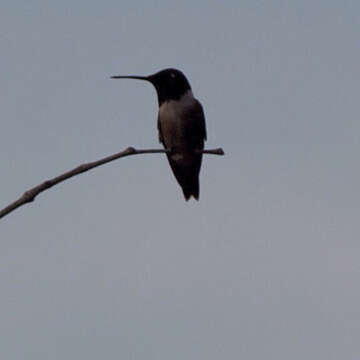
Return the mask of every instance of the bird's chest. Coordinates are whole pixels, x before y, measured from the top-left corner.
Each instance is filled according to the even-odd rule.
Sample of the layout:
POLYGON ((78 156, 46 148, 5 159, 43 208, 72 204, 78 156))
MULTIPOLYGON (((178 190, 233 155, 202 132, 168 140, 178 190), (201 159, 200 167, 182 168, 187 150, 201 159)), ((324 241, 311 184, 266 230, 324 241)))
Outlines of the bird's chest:
POLYGON ((182 106, 175 101, 168 101, 161 105, 159 112, 159 119, 162 131, 164 135, 167 134, 169 135, 173 133, 177 133, 181 132, 181 129, 183 125, 183 120, 184 112, 182 106))
POLYGON ((191 104, 187 99, 181 99, 179 100, 173 100, 167 101, 162 104, 159 109, 159 123, 161 131, 164 141, 167 146, 176 147, 180 146, 184 144, 184 138, 188 121, 187 120, 187 116, 188 110, 191 104))

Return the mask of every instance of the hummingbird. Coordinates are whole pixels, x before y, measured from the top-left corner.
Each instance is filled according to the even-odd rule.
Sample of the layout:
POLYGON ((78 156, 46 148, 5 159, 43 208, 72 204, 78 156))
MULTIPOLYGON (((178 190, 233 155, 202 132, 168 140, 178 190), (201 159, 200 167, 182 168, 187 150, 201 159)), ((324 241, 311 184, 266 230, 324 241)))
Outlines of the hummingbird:
POLYGON ((206 128, 204 112, 201 104, 193 95, 189 81, 181 71, 173 68, 168 68, 148 76, 123 75, 119 76, 112 76, 111 79, 134 79, 143 80, 151 83, 156 89, 159 107, 157 124, 159 137, 159 141, 163 144, 164 148, 170 150, 167 154, 168 161, 175 177, 182 189, 186 202, 191 196, 198 200, 199 198, 199 176, 202 159, 202 152, 206 138, 206 128))

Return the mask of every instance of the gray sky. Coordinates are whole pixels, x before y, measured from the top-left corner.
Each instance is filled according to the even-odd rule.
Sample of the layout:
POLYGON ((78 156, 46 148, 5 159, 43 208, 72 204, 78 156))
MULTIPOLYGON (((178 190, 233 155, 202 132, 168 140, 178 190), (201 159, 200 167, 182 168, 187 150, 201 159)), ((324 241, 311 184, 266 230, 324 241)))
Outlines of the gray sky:
POLYGON ((158 147, 156 126, 157 102, 154 89, 148 84, 134 81, 112 81, 110 74, 149 74, 169 66, 183 69, 206 112, 209 147, 223 146, 226 157, 205 156, 201 176, 201 201, 186 203, 163 154, 125 158, 73 179, 39 196, 34 203, 19 209, 0 221, 0 358, 5 360, 82 359, 172 359, 228 359, 359 360, 360 349, 359 136, 360 3, 356 1, 174 1, 2 1, 0 8, 0 105, 2 122, 0 159, 1 169, 0 208, 19 197, 24 190, 75 166, 119 151, 130 145, 141 148, 158 147))

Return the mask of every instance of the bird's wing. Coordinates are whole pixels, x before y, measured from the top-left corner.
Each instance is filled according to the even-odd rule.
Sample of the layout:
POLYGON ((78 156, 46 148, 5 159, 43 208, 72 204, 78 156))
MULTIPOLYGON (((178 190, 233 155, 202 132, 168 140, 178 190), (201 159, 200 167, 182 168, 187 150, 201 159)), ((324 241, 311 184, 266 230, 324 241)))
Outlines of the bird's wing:
POLYGON ((162 131, 161 128, 160 119, 160 115, 158 115, 157 127, 158 129, 159 142, 165 145, 163 139, 162 131))
POLYGON ((203 108, 200 102, 197 99, 192 106, 187 108, 186 111, 185 117, 187 120, 186 133, 186 138, 189 139, 191 149, 192 148, 203 148, 204 142, 207 138, 205 119, 203 108))

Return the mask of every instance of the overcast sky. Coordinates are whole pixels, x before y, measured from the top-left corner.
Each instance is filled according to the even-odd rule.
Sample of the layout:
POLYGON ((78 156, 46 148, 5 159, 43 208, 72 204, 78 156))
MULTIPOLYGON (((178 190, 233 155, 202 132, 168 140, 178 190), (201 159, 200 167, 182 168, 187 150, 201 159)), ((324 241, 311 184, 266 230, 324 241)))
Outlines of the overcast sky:
POLYGON ((207 148, 223 146, 226 157, 205 156, 201 170, 201 200, 185 202, 164 155, 156 154, 125 158, 76 177, 40 195, 35 202, 18 209, 0 221, 0 358, 8 360, 93 359, 170 360, 228 359, 265 360, 358 360, 360 356, 360 287, 359 184, 360 2, 355 0, 233 1, 48 1, 2 0, 0 7, 0 111, 1 115, 0 150, 1 181, 0 208, 4 207, 29 188, 78 165, 119 151, 130 145, 141 148, 159 147, 156 124, 157 102, 155 91, 149 84, 130 80, 109 80, 109 76, 119 74, 149 74, 167 67, 177 67, 187 75, 194 93, 204 106, 208 133, 207 148))

